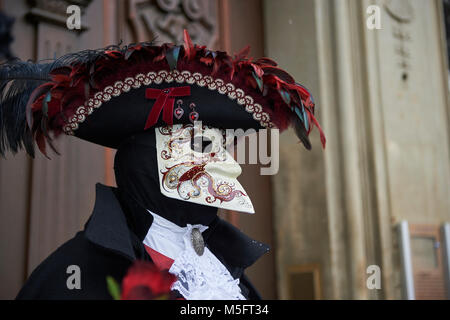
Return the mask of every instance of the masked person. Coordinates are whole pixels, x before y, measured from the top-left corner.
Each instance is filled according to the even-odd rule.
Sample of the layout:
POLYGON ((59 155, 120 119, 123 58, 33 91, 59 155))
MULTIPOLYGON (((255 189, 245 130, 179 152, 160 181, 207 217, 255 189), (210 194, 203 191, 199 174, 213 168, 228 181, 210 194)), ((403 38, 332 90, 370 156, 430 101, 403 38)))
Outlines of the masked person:
POLYGON ((23 147, 34 157, 34 143, 46 155, 54 137, 64 133, 104 146, 117 149, 114 165, 117 188, 97 184, 94 210, 84 229, 54 252, 35 269, 18 295, 17 299, 111 299, 105 280, 107 276, 121 280, 134 260, 149 260, 162 270, 167 270, 178 278, 171 288, 178 297, 188 299, 260 299, 259 295, 244 274, 244 270, 270 249, 266 245, 250 238, 216 215, 219 207, 253 214, 254 210, 248 195, 236 179, 242 170, 225 148, 228 138, 223 129, 253 129, 276 128, 283 130, 292 125, 306 148, 311 148, 308 136, 313 126, 319 127, 323 146, 326 141, 314 116, 314 104, 310 93, 268 57, 254 60, 247 57, 248 47, 232 58, 224 52, 209 50, 202 46, 193 45, 185 30, 183 45, 142 43, 122 47, 114 46, 98 50, 89 50, 67 55, 46 64, 16 61, 2 65, 0 70, 1 110, 0 150, 2 154, 9 150, 16 152, 23 147), (72 264, 81 269, 81 288, 75 291, 68 288, 66 270, 72 264))

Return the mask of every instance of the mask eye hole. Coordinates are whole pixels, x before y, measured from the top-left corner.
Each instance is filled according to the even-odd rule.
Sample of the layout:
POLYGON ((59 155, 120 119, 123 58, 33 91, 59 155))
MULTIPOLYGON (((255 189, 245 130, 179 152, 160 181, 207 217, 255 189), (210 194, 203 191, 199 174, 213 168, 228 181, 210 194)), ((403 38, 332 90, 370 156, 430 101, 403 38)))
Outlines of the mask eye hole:
POLYGON ((193 151, 203 153, 211 153, 213 144, 211 140, 205 137, 199 136, 192 138, 191 140, 191 144, 190 146, 193 151))

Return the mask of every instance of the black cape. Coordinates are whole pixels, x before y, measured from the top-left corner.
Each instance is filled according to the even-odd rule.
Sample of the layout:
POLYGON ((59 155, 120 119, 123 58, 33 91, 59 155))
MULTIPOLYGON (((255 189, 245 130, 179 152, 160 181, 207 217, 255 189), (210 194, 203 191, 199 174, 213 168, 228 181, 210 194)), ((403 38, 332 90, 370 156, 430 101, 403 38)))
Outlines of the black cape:
MULTIPOLYGON (((152 222, 153 218, 151 214, 140 212, 144 208, 134 208, 134 210, 123 210, 116 188, 96 184, 96 200, 94 210, 83 231, 78 232, 74 237, 61 246, 47 258, 34 270, 15 299, 46 299, 50 300, 83 299, 95 299, 106 300, 112 298, 107 289, 106 277, 110 276, 120 282, 125 275, 128 269, 136 259, 145 260, 152 260, 146 252, 142 242, 152 222), (68 266, 77 265, 80 269, 81 288, 69 289, 67 282, 73 271, 68 270, 68 266)), ((235 279, 239 278, 242 294, 247 298, 253 300, 261 298, 244 273, 245 269, 251 265, 263 254, 269 250, 268 246, 250 238, 225 221, 217 217, 203 234, 206 245, 230 272, 235 279)))

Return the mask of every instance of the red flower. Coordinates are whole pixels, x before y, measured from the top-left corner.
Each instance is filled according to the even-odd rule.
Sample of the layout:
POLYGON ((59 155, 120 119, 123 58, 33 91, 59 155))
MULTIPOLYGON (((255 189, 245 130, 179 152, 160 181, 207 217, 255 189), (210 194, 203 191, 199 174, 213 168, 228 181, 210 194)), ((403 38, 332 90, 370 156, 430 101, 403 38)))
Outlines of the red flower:
POLYGON ((166 271, 160 271, 153 263, 140 261, 136 261, 132 267, 128 271, 122 282, 122 287, 121 300, 147 300, 164 298, 168 298, 170 294, 172 284, 176 281, 176 277, 166 271))

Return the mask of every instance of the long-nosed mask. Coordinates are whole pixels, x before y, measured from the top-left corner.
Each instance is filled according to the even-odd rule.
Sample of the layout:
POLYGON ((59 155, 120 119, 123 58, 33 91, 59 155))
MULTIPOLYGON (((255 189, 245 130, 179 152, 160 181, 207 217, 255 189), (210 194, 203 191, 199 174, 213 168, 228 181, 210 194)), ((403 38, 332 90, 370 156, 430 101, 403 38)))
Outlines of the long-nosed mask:
POLYGON ((226 147, 230 139, 226 134, 224 130, 202 125, 200 121, 194 124, 181 124, 155 128, 159 179, 161 193, 167 197, 192 202, 197 204, 250 213, 254 213, 254 208, 248 195, 237 179, 241 172, 241 167, 233 158, 226 147))

